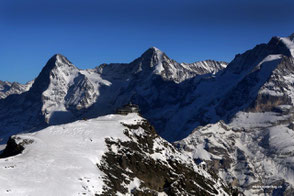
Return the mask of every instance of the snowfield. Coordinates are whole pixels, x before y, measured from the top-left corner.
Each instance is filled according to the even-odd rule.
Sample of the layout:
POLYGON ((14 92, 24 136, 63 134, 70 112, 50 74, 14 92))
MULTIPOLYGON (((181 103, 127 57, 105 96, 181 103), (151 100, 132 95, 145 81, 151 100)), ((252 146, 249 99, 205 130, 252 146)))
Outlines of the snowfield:
POLYGON ((0 159, 0 195, 33 195, 37 196, 54 195, 70 196, 77 195, 92 195, 101 193, 103 184, 102 178, 103 174, 96 165, 100 161, 101 157, 107 149, 105 143, 105 138, 118 138, 127 140, 127 137, 123 134, 124 126, 120 123, 129 124, 134 124, 143 119, 136 114, 130 114, 126 116, 118 115, 110 115, 94 119, 83 121, 78 121, 73 123, 62 125, 49 127, 41 131, 29 134, 17 135, 17 141, 32 140, 33 142, 25 147, 23 153, 16 156, 0 159))

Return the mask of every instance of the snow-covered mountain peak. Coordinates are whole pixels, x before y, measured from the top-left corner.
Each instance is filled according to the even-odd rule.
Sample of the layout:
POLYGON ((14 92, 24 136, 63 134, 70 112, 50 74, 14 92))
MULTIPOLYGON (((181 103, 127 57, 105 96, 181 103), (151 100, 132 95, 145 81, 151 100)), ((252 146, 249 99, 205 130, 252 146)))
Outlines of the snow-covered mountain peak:
POLYGON ((172 81, 176 83, 180 83, 188 79, 198 75, 209 74, 215 73, 225 68, 228 63, 215 61, 210 60, 187 64, 188 63, 179 63, 174 60, 170 58, 162 51, 155 47, 151 47, 144 52, 141 56, 130 63, 126 64, 112 63, 114 64, 103 64, 96 68, 96 72, 102 75, 103 78, 112 79, 119 79, 128 80, 134 76, 135 76, 144 80, 159 76, 165 80, 172 81))
POLYGON ((151 53, 151 55, 158 54, 162 54, 163 52, 159 49, 156 47, 151 47, 147 49, 141 56, 144 56, 149 55, 149 57, 151 53))
MULTIPOLYGON (((60 78, 58 77, 64 78, 67 82, 73 78, 73 73, 76 73, 78 70, 67 58, 60 54, 56 54, 50 58, 36 79, 32 87, 32 91, 35 93, 41 93, 48 89, 49 86, 53 79, 54 80, 60 78)), ((56 82, 55 85, 59 85, 56 82)))
MULTIPOLYGON (((56 54, 50 58, 35 81, 30 91, 28 92, 31 98, 42 104, 41 112, 44 116, 47 123, 53 123, 51 118, 54 113, 59 113, 66 110, 64 104, 65 98, 67 94, 70 98, 70 95, 68 95, 68 91, 72 85, 74 85, 77 80, 75 80, 79 75, 80 70, 71 63, 67 58, 60 54, 56 54)), ((57 116, 62 123, 66 117, 65 113, 63 117, 57 116)), ((83 78, 82 76, 78 78, 83 78)))
MULTIPOLYGON (((44 79, 43 77, 49 77, 53 70, 57 70, 55 72, 57 71, 77 69, 66 57, 60 54, 55 54, 48 60, 46 64, 43 68, 38 77, 42 77, 42 79, 44 79)), ((39 78, 35 79, 38 80, 38 79, 39 78)))
POLYGON ((76 68, 66 57, 60 54, 56 54, 52 56, 48 61, 42 71, 45 70, 43 71, 47 70, 45 71, 50 71, 55 68, 58 67, 72 67, 76 68))
POLYGON ((156 51, 160 51, 160 52, 162 51, 158 48, 153 46, 154 47, 149 48, 155 50, 156 51))
POLYGON ((157 73, 161 73, 159 72, 163 69, 162 66, 163 57, 164 53, 162 51, 155 47, 151 47, 142 54, 140 58, 144 61, 145 60, 147 60, 150 67, 153 68, 154 66, 156 74, 157 73))
POLYGON ((142 71, 143 70, 151 70, 151 74, 159 75, 165 80, 170 80, 179 83, 185 80, 193 77, 199 75, 208 74, 212 74, 217 72, 223 69, 227 66, 228 63, 209 60, 192 63, 179 63, 174 60, 170 58, 163 52, 156 47, 152 47, 143 53, 142 56, 135 61, 139 66, 138 70, 142 71))
POLYGON ((71 67, 75 67, 66 57, 60 54, 57 54, 53 56, 55 57, 57 62, 56 65, 57 66, 63 65, 67 65, 71 67))

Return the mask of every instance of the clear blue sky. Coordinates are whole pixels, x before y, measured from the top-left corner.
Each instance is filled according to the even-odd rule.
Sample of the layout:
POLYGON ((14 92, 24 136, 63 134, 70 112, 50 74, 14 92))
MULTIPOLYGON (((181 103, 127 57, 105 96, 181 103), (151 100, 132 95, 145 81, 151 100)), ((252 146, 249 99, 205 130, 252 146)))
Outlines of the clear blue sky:
POLYGON ((92 68, 102 63, 119 62, 129 62, 140 56, 148 47, 155 46, 162 50, 170 57, 180 62, 191 62, 208 59, 231 61, 235 55, 253 47, 257 44, 267 42, 273 35, 286 36, 294 32, 294 0, 288 0, 171 0, 46 0, 0 0, 0 80, 16 81, 24 83, 36 77, 49 58, 56 53, 62 53, 79 68, 92 68))

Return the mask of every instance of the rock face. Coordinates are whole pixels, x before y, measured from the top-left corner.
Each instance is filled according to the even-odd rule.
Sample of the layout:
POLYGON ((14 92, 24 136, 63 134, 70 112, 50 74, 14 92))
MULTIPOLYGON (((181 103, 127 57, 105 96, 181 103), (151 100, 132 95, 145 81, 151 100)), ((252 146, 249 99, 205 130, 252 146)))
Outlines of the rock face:
POLYGON ((231 194, 231 190, 226 187, 218 178, 214 179, 208 172, 198 173, 199 169, 195 170, 195 166, 192 160, 179 153, 177 149, 157 135, 153 127, 146 121, 133 125, 125 125, 124 133, 130 140, 126 141, 122 141, 118 139, 109 138, 105 140, 108 148, 108 152, 104 154, 101 162, 98 166, 106 175, 104 180, 106 185, 103 195, 114 195, 117 191, 123 194, 131 193, 135 195, 156 195, 159 193, 164 193, 167 195, 208 195, 231 194), (124 186, 133 183, 138 183, 137 187, 131 189, 124 186), (227 191, 226 193, 223 188, 227 191))

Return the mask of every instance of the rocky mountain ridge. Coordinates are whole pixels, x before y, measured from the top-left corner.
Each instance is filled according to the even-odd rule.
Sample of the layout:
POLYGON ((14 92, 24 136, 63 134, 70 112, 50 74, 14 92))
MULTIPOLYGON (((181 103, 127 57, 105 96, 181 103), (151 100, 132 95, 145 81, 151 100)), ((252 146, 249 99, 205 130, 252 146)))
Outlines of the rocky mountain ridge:
POLYGON ((29 90, 32 85, 33 81, 31 81, 25 84, 22 84, 15 82, 1 81, 0 79, 0 99, 3 99, 12 94, 20 94, 24 92, 29 90))
POLYGON ((212 74, 224 68, 226 64, 221 62, 211 61, 205 61, 192 64, 188 70, 188 64, 182 65, 170 59, 162 52, 155 48, 150 48, 140 57, 129 64, 116 64, 102 65, 94 69, 85 70, 81 70, 76 67, 65 57, 59 54, 53 56, 47 63, 35 81, 30 90, 18 95, 16 94, 0 101, 1 110, 0 111, 0 131, 7 140, 8 131, 12 133, 31 130, 35 130, 50 125, 59 124, 73 121, 83 118, 90 118, 112 113, 125 104, 131 101, 136 101, 137 95, 141 96, 145 93, 151 93, 144 90, 154 85, 158 81, 176 86, 179 82, 192 77, 203 76, 199 74, 212 74), (138 87, 143 88, 141 94, 135 91, 141 91, 138 87), (127 93, 124 95, 120 94, 127 93))

